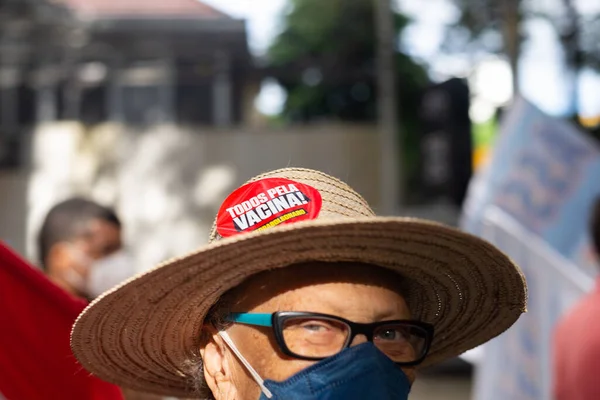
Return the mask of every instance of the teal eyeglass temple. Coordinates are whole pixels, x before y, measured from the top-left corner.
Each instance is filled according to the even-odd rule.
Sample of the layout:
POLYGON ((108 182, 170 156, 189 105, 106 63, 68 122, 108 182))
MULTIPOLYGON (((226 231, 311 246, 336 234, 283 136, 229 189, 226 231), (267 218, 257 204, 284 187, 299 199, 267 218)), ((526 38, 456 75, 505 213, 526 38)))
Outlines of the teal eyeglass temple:
POLYGON ((272 327, 272 318, 273 314, 267 313, 231 313, 226 318, 228 321, 233 322, 251 325, 257 326, 272 327))

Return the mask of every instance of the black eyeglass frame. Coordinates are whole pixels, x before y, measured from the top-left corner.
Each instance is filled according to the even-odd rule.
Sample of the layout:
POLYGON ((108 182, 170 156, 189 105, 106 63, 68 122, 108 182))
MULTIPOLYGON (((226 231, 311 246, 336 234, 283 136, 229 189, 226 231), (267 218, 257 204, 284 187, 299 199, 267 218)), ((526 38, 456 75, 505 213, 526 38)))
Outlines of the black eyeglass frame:
POLYGON ((375 330, 381 326, 390 325, 403 325, 409 327, 415 327, 421 329, 425 335, 425 343, 421 355, 416 360, 408 362, 394 362, 399 366, 414 366, 419 364, 425 359, 429 352, 434 335, 434 329, 433 325, 421 321, 411 320, 398 320, 380 321, 372 323, 356 323, 343 318, 327 314, 308 312, 302 312, 280 311, 272 314, 272 327, 277 343, 284 354, 291 357, 299 359, 315 361, 321 360, 328 357, 312 357, 299 355, 291 351, 286 344, 283 333, 284 324, 287 320, 300 317, 305 318, 316 317, 329 319, 343 323, 349 327, 349 334, 345 344, 340 348, 340 352, 349 347, 355 337, 360 334, 364 334, 368 341, 372 343, 375 330))

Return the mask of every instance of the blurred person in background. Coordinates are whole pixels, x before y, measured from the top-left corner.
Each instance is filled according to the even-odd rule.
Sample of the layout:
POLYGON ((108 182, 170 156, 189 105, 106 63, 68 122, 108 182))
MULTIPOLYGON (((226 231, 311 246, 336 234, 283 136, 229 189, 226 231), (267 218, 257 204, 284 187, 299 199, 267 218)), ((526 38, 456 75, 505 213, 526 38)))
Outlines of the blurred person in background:
MULTIPOLYGON (((48 213, 43 223, 38 239, 38 253, 43 270, 54 283, 73 295, 89 300, 93 300, 107 290, 127 279, 135 273, 133 260, 129 257, 123 246, 122 237, 122 225, 114 210, 84 198, 71 198, 55 205, 48 213)), ((159 400, 159 396, 122 389, 125 400, 159 400)))
MULTIPOLYGON (((595 400, 600 399, 600 381, 598 373, 600 366, 600 280, 598 277, 595 289, 581 300, 578 304, 561 319, 557 325, 554 336, 553 351, 553 395, 555 400, 595 400)), ((600 198, 598 198, 593 206, 590 224, 591 237, 596 255, 600 255, 600 198)))
POLYGON ((82 198, 72 198, 55 205, 48 213, 41 228, 38 239, 38 253, 42 268, 49 278, 56 284, 71 294, 91 300, 134 274, 134 264, 123 248, 120 220, 113 210, 90 200, 82 198))

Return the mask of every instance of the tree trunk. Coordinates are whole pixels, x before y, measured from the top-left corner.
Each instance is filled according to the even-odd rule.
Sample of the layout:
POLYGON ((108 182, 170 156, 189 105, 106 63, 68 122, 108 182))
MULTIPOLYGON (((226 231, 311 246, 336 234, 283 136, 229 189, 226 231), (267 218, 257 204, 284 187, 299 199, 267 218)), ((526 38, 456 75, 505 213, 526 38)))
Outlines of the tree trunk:
POLYGON ((512 73, 513 96, 519 95, 519 74, 518 63, 520 55, 521 45, 520 25, 522 18, 520 7, 520 0, 502 0, 502 12, 504 20, 503 29, 503 40, 506 54, 508 58, 512 73))
POLYGON ((580 72, 583 67, 583 60, 580 42, 580 33, 579 16, 572 0, 561 0, 565 9, 565 23, 560 33, 560 39, 565 55, 565 63, 568 70, 570 80, 569 95, 569 112, 573 114, 577 114, 579 110, 579 76, 580 72))
POLYGON ((378 89, 378 102, 381 160, 380 203, 382 212, 388 215, 392 215, 398 212, 398 208, 403 205, 403 166, 401 158, 402 150, 398 126, 398 107, 395 77, 394 55, 396 51, 396 34, 393 21, 394 12, 390 0, 376 0, 376 6, 375 18, 377 33, 377 67, 378 89))

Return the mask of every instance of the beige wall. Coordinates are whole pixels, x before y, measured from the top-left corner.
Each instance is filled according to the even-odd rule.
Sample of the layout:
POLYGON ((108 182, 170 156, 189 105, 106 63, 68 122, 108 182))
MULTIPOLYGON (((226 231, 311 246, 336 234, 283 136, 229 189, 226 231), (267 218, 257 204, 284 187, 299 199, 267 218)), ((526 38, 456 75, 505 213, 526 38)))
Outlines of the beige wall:
POLYGON ((19 170, 9 170, 0 172, 0 240, 7 242, 12 247, 19 252, 23 253, 26 247, 25 240, 27 232, 27 223, 28 209, 26 200, 28 183, 29 171, 25 169, 19 170))
POLYGON ((31 147, 31 165, 28 169, 0 174, 1 237, 32 258, 36 255, 34 238, 43 217, 52 204, 75 194, 83 194, 116 207, 125 224, 127 238, 138 260, 138 269, 144 269, 163 259, 189 251, 205 243, 215 214, 223 198, 236 187, 253 176, 269 170, 289 166, 298 166, 319 169, 345 180, 358 191, 376 208, 378 204, 379 153, 375 128, 370 126, 327 125, 275 130, 210 130, 202 128, 184 130, 180 128, 165 126, 142 132, 127 131, 117 126, 107 125, 86 131, 76 123, 63 123, 39 127, 33 136, 31 147))

